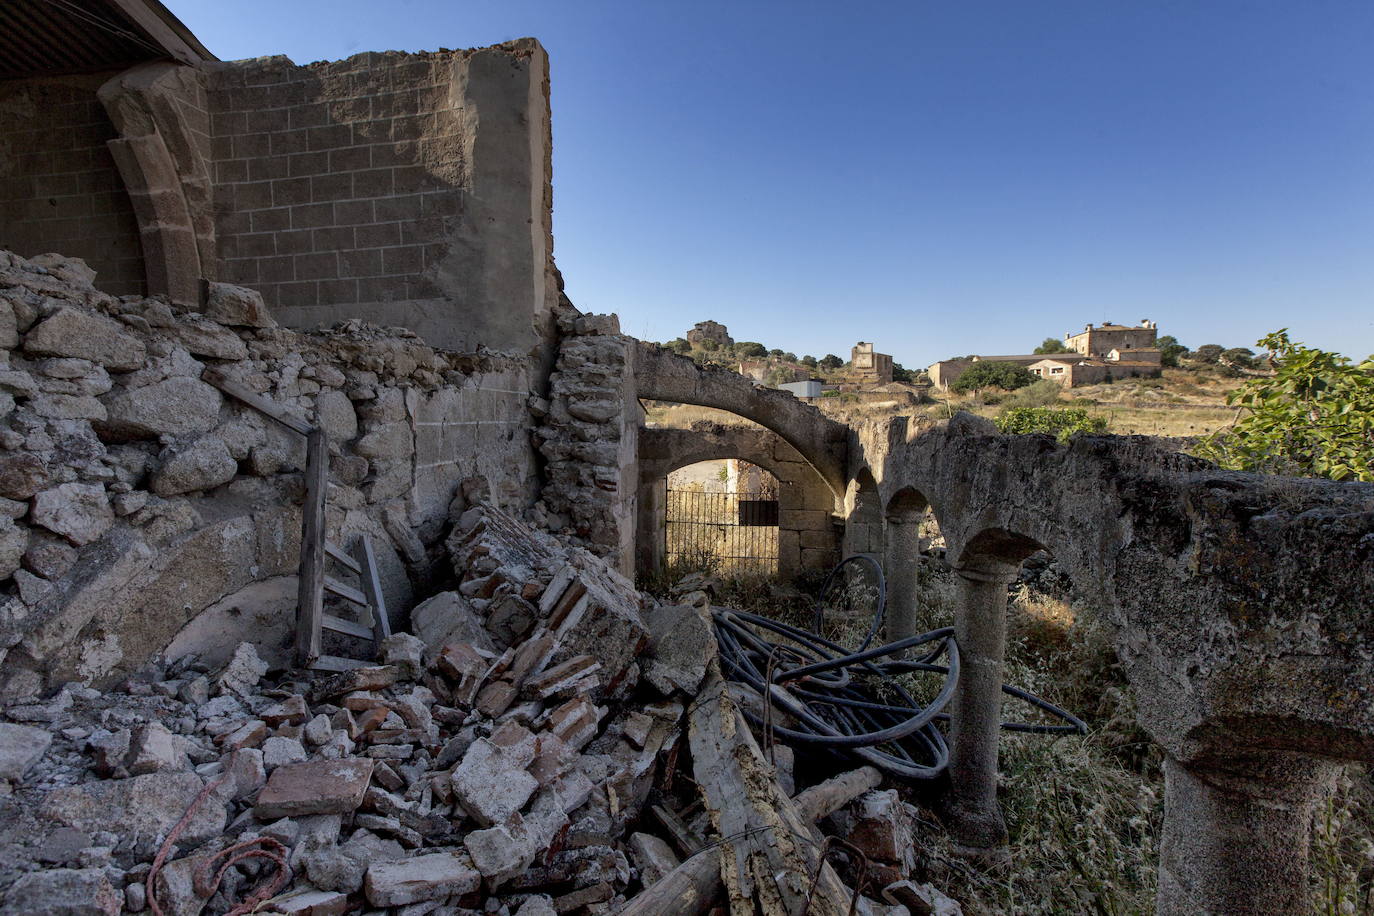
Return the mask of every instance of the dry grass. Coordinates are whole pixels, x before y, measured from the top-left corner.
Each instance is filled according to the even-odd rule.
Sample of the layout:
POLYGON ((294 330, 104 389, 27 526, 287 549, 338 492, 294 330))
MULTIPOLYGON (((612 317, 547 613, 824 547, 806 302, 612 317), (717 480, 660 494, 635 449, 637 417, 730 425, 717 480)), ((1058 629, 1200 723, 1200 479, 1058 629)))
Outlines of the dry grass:
MULTIPOLYGON (((1160 750, 1136 724, 1134 700, 1104 626, 1095 613, 1054 588, 1054 576, 1040 576, 1048 588, 1017 587, 1008 605, 1007 681, 1072 710, 1090 725, 1087 736, 1050 737, 1004 733, 1001 745, 999 797, 1007 820, 1013 868, 1004 872, 981 872, 954 854, 943 825, 923 808, 917 825, 918 865, 912 880, 929 881, 960 901, 969 916, 1021 916, 1025 914, 1153 914, 1164 794, 1160 750)), ((1374 780, 1352 768, 1319 810, 1313 834, 1310 916, 1374 916, 1374 780)), ((809 626, 812 596, 794 587, 736 579, 717 597, 721 602, 809 626)), ((957 597, 955 577, 934 562, 921 563, 917 621, 923 631, 952 623, 957 597)), ((843 644, 857 644, 867 621, 836 619, 829 634, 843 644)), ((1003 715, 1025 721, 1030 712, 1010 702, 1003 715)))

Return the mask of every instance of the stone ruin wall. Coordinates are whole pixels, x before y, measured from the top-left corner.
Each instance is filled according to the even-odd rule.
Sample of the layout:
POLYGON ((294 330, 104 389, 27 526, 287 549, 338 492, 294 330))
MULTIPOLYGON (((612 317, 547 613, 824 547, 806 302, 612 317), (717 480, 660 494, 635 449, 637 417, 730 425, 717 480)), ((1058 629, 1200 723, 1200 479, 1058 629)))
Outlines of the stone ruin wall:
POLYGON ((304 333, 278 328, 252 292, 216 284, 204 313, 141 297, 115 298, 96 289, 84 264, 51 255, 28 260, 0 252, 0 401, 0 571, 6 596, 0 618, 0 662, 5 672, 4 696, 23 695, 49 682, 102 680, 132 670, 196 619, 172 651, 231 646, 247 626, 269 653, 289 645, 299 548, 304 439, 220 393, 199 377, 210 366, 306 418, 317 410, 330 439, 329 531, 339 541, 367 532, 378 549, 385 593, 394 615, 408 611, 413 587, 427 581, 431 547, 441 541, 460 479, 485 477, 494 504, 522 511, 536 496, 536 472, 526 407, 528 363, 512 357, 437 350, 403 329, 382 330, 353 320, 321 332, 304 333), (252 606, 252 620, 237 611, 252 606))
POLYGON ((200 65, 144 64, 118 74, 0 81, 0 243, 25 257, 52 251, 87 260, 111 294, 162 294, 195 307, 203 278, 253 286, 284 325, 306 327, 352 318, 408 327, 436 346, 469 351, 480 346, 536 358, 540 377, 549 369, 558 279, 552 260, 551 146, 547 55, 533 38, 491 48, 414 54, 372 53, 299 67, 283 56, 200 65))
POLYGON ((113 74, 101 74, 0 81, 0 247, 31 255, 60 250, 83 258, 100 274, 103 289, 117 296, 145 292, 144 267, 136 217, 112 156, 105 143, 118 135, 95 90, 113 74))

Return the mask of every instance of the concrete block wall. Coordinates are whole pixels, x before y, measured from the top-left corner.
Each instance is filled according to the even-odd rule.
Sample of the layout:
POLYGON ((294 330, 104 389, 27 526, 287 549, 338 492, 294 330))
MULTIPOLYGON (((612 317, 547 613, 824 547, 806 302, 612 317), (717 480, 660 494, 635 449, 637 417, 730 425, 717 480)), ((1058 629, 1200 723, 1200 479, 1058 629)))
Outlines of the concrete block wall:
POLYGON ((551 307, 558 291, 552 265, 546 56, 537 43, 529 39, 490 49, 413 54, 368 52, 340 61, 298 67, 282 56, 210 66, 207 75, 218 278, 256 287, 285 323, 303 327, 350 317, 412 328, 433 344, 453 349, 487 348, 526 353, 552 337, 551 307))
POLYGON ((111 74, 92 74, 76 76, 0 81, 0 245, 27 257, 52 251, 81 258, 100 273, 102 289, 114 295, 141 294, 144 290, 143 258, 134 211, 106 143, 117 134, 95 91, 111 74))

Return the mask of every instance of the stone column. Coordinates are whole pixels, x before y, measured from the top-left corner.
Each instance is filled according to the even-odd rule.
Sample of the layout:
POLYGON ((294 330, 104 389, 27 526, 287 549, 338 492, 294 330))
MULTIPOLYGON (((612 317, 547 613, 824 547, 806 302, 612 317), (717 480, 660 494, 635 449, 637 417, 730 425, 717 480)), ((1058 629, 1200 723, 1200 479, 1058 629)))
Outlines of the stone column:
POLYGON ((902 512, 889 515, 887 521, 885 576, 887 585, 887 641, 897 641, 917 634, 916 608, 917 572, 919 568, 920 548, 919 532, 921 517, 919 513, 902 512))
POLYGON ((1315 808, 1341 769, 1339 763, 1291 753, 1258 752, 1200 764, 1182 764, 1170 756, 1165 758, 1165 806, 1157 903, 1157 916, 1254 916, 1307 912, 1307 868, 1311 826, 1315 808))
POLYGON ((958 689, 951 703, 949 824, 956 847, 973 856, 1004 859, 1007 829, 997 800, 998 745, 1001 717, 1007 588, 1016 575, 1018 566, 989 559, 980 559, 957 567, 959 591, 955 625, 961 663, 958 689))

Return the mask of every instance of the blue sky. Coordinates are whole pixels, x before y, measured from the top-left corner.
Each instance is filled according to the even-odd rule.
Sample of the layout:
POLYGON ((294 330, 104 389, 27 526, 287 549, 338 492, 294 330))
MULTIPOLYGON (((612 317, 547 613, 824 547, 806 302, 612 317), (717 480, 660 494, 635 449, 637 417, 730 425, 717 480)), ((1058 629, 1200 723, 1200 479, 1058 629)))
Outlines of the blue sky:
POLYGON ((1154 320, 1186 344, 1247 345, 1280 326, 1309 344, 1360 358, 1374 352, 1374 9, 1369 1, 1075 0, 868 3, 548 0, 165 0, 207 46, 224 60, 283 52, 299 64, 372 50, 481 46, 531 34, 551 55, 554 136, 555 254, 573 300, 583 311, 616 311, 626 332, 654 340, 672 339, 703 318, 725 322, 735 337, 818 357, 869 339, 910 367, 965 353, 1015 353, 1090 322, 1154 320))

